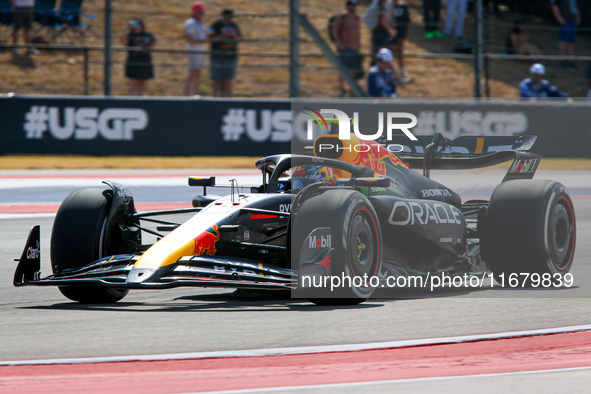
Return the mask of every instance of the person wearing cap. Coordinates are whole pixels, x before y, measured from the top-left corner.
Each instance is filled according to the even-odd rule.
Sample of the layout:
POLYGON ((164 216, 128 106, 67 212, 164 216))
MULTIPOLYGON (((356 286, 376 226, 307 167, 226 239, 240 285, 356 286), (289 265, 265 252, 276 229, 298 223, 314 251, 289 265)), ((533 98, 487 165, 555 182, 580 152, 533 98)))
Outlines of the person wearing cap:
POLYGON ((545 66, 540 63, 535 63, 530 68, 530 77, 523 80, 520 84, 520 94, 522 98, 541 98, 554 97, 567 98, 571 96, 561 91, 542 77, 545 75, 545 66))
POLYGON ((397 97, 395 80, 399 79, 393 65, 394 57, 390 49, 386 48, 381 48, 376 55, 376 65, 371 67, 368 76, 367 86, 368 94, 373 97, 397 97))
POLYGON ((237 63, 238 42, 242 37, 239 27, 233 20, 234 12, 230 9, 224 9, 221 14, 221 18, 212 24, 208 31, 208 37, 210 40, 210 77, 213 81, 213 95, 220 97, 232 97, 232 78, 234 80, 237 63))
POLYGON ((141 96, 145 94, 147 81, 153 78, 154 74, 151 56, 151 50, 157 41, 151 33, 147 32, 143 20, 137 16, 134 19, 130 20, 121 34, 120 39, 120 43, 128 48, 128 55, 125 64, 125 75, 128 79, 129 85, 129 95, 137 96, 141 96))
MULTIPOLYGON (((335 39, 339 57, 345 66, 353 76, 362 72, 362 65, 359 60, 363 58, 358 57, 360 49, 360 18, 356 12, 357 0, 347 0, 345 10, 338 14, 332 27, 332 34, 335 39)), ((344 80, 339 76, 339 82, 340 96, 343 97, 348 94, 344 80)))
POLYGON ((197 1, 192 4, 191 10, 192 14, 190 18, 185 21, 184 28, 184 34, 187 44, 189 72, 186 83, 185 94, 191 96, 198 94, 200 85, 202 71, 205 66, 206 55, 208 39, 202 19, 205 12, 205 6, 201 1, 197 1))

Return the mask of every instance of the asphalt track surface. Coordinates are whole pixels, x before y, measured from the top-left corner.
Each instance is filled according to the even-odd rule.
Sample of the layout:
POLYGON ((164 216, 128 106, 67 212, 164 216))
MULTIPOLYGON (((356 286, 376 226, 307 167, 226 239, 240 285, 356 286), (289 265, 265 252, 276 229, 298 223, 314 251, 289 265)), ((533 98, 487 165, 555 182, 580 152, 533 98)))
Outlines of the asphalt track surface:
MULTIPOLYGON (((33 224, 41 224, 42 272, 51 273, 48 250, 53 214, 13 215, 15 204, 57 204, 68 192, 80 187, 100 186, 100 178, 129 181, 137 202, 185 204, 198 190, 186 186, 186 175, 207 175, 202 172, 161 172, 156 177, 130 171, 125 174, 79 173, 0 173, 0 254, 3 258, 0 271, 0 361, 158 354, 362 343, 478 334, 591 324, 591 174, 587 172, 541 172, 535 177, 558 180, 565 184, 573 197, 577 221, 577 248, 572 273, 576 282, 572 288, 531 290, 499 289, 420 291, 413 293, 382 292, 382 297, 354 307, 319 307, 305 302, 270 296, 264 299, 251 299, 233 296, 232 290, 180 289, 149 291, 132 291, 123 301, 113 305, 80 305, 65 299, 55 288, 13 287, 14 259, 20 257, 29 230, 33 224)), ((551 372, 536 376, 523 375, 474 377, 459 381, 400 381, 394 385, 372 386, 372 390, 387 392, 393 388, 430 392, 435 386, 443 390, 487 384, 492 381, 500 387, 535 387, 557 377, 563 377, 562 388, 591 386, 591 373, 588 369, 551 372)), ((463 194, 472 197, 488 197, 503 173, 488 171, 469 175, 465 172, 434 174, 434 178, 463 194)), ((221 175, 220 179, 237 175, 241 183, 255 182, 260 178, 253 172, 234 172, 221 175)), ((313 392, 345 392, 346 387, 334 388, 324 387, 313 392)))

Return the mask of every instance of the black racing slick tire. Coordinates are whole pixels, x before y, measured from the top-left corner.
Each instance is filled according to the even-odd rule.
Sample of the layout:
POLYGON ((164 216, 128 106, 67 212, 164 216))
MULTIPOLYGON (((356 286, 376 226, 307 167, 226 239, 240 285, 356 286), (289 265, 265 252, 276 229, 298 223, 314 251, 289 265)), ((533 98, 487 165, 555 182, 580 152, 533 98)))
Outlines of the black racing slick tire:
MULTIPOLYGON (((70 193, 62 203, 56 215, 53 226, 50 244, 52 267, 54 274, 59 274, 64 270, 80 268, 102 257, 109 255, 111 251, 105 250, 106 241, 104 238, 106 233, 107 219, 112 199, 112 190, 89 188, 87 189, 80 189, 70 193)), ((129 290, 108 288, 97 286, 60 286, 59 289, 64 296, 74 301, 85 303, 113 303, 123 299, 129 290)))
POLYGON ((481 255, 498 280, 503 275, 505 283, 511 274, 520 276, 514 283, 520 282, 518 286, 532 286, 531 274, 552 278, 552 284, 559 282, 554 280, 569 272, 574 258, 576 239, 576 227, 575 214, 572 202, 565 187, 558 182, 546 180, 512 180, 501 183, 493 193, 485 216, 479 220, 478 226, 481 233, 481 255))
MULTIPOLYGON (((298 263, 299 280, 301 284, 305 261, 304 255, 309 254, 311 247, 320 246, 329 238, 325 235, 330 233, 330 244, 312 265, 314 270, 332 278, 373 278, 377 281, 381 269, 382 257, 382 239, 380 227, 375 210, 364 195, 354 190, 337 190, 331 189, 311 196, 303 200, 297 210, 292 229, 292 261, 298 263), (321 259, 328 261, 327 270, 323 272, 321 259), (324 236, 313 236, 320 228, 324 236)), ((365 283, 352 281, 348 282, 343 281, 335 289, 324 286, 302 290, 302 296, 319 305, 354 305, 369 299, 377 285, 374 281, 365 283)))

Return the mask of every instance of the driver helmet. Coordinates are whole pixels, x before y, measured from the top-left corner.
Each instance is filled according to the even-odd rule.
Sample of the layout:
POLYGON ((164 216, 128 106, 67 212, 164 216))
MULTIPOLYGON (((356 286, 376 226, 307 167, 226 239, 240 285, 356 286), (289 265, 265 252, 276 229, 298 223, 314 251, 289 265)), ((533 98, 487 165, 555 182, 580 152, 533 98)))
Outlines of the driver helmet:
POLYGON ((313 165, 303 165, 294 167, 291 180, 292 180, 292 189, 302 189, 314 183, 321 182, 329 182, 334 185, 333 177, 334 178, 332 169, 328 167, 321 167, 313 165))

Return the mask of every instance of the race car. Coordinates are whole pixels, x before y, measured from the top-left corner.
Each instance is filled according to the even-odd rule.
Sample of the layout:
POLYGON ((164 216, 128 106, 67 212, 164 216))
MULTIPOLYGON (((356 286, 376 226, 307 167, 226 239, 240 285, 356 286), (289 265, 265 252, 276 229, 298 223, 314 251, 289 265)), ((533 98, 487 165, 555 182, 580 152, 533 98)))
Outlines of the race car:
POLYGON ((40 226, 33 226, 14 276, 14 285, 57 286, 68 299, 84 303, 109 303, 121 300, 131 289, 160 289, 187 286, 279 290, 293 290, 293 295, 321 304, 355 304, 370 298, 385 278, 415 275, 429 279, 442 275, 492 275, 495 279, 509 274, 566 275, 573 264, 576 238, 575 212, 566 188, 556 181, 532 179, 541 157, 531 152, 536 136, 480 137, 465 136, 450 141, 438 133, 431 137, 386 142, 361 140, 353 134, 349 140, 333 135, 319 136, 303 155, 283 154, 265 157, 255 162, 263 181, 245 193, 232 182, 228 194, 219 198, 206 193, 208 188, 217 187, 213 177, 189 177, 189 186, 203 187, 203 194, 192 199, 193 208, 137 213, 131 191, 117 182, 105 181, 107 189, 91 188, 76 190, 66 197, 55 216, 50 243, 52 275, 40 278, 40 226), (468 169, 494 165, 513 159, 512 165, 489 199, 463 201, 457 193, 429 177, 431 169, 468 169), (361 281, 349 280, 336 288, 316 285, 330 277, 365 278, 361 281), (155 243, 142 244, 142 232, 157 236, 155 243), (170 215, 193 215, 181 224, 170 220, 170 215))

